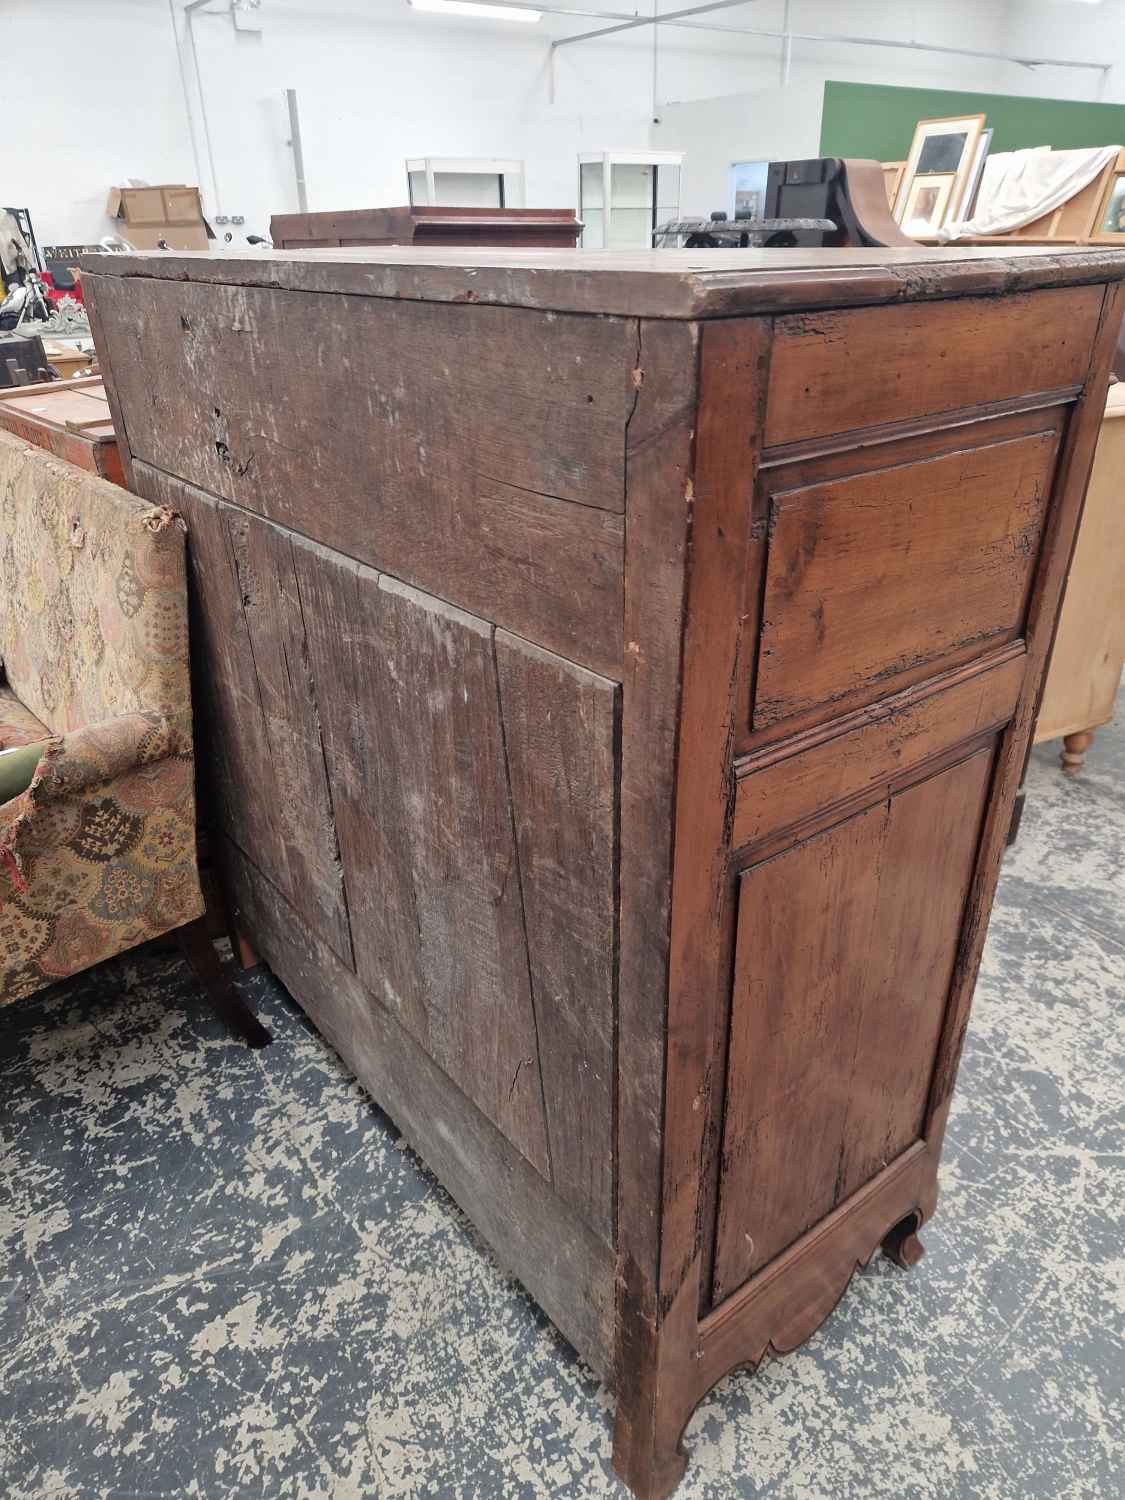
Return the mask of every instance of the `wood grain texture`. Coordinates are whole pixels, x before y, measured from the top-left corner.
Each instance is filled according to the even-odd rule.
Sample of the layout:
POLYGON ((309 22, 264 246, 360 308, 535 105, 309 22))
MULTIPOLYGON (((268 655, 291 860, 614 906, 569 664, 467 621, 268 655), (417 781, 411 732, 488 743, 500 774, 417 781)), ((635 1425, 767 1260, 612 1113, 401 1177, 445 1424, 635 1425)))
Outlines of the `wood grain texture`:
POLYGON ((498 1254, 600 1379, 613 1379, 613 1259, 610 1251, 553 1192, 542 1176, 449 1079, 393 1016, 302 922, 298 913, 230 841, 220 836, 216 848, 232 898, 234 919, 266 956, 273 970, 391 1118, 498 1254))
POLYGON ((956 246, 788 251, 780 257, 774 249, 698 251, 507 251, 400 248, 190 254, 162 252, 83 257, 83 286, 110 276, 208 284, 235 284, 387 299, 481 304, 648 319, 767 315, 790 309, 838 307, 978 296, 998 298, 1039 287, 1092 284, 1122 277, 1125 267, 1121 252, 1106 248, 1054 252, 1007 246, 1002 250, 956 246))
POLYGON ((156 504, 170 504, 187 522, 189 583, 193 598, 193 677, 209 733, 199 746, 200 772, 216 801, 219 820, 251 857, 270 867, 279 886, 310 928, 348 965, 352 962, 351 934, 314 690, 309 674, 303 620, 287 537, 251 517, 138 465, 135 470, 142 496, 156 504))
POLYGON ((616 764, 620 687, 502 631, 496 631, 495 648, 515 828, 550 1156, 556 1190, 608 1246, 613 1242, 616 1143, 614 1139, 617 852, 616 764))
POLYGON ((341 847, 349 897, 365 920, 355 922, 356 971, 448 1075, 549 1180, 551 1173, 543 1110, 539 1055, 490 624, 294 537, 310 634, 310 661, 319 686, 333 784, 339 786, 341 847))
MULTIPOLYGON (((304 532, 288 539, 355 943, 355 975, 278 889, 295 878, 279 833, 274 868, 256 871, 238 850, 236 779, 225 790, 245 903, 269 909, 243 925, 379 1084, 435 1124, 428 1139, 492 1236, 507 1236, 556 1308, 589 1273, 595 1297, 568 1314, 605 1353, 606 1227, 614 1235, 615 1465, 640 1497, 664 1496, 685 1467, 680 1437, 691 1407, 725 1371, 808 1337, 879 1242, 906 1260, 936 1199, 936 1164, 981 944, 1079 511, 1121 308, 1122 256, 896 251, 575 256, 356 254, 217 262, 129 257, 91 273, 124 370, 126 420, 160 458, 133 457, 155 500, 172 493, 166 472, 187 467, 252 526, 304 532), (500 1030, 512 1014, 511 1044, 456 1032, 465 1016, 500 1030), (148 332, 156 383, 127 367, 148 332), (616 1057, 611 1010, 617 933, 616 1057), (600 316, 553 317, 563 305, 600 316)), ((222 562, 238 596, 230 641, 206 646, 221 674, 257 673, 240 574, 270 581, 273 638, 297 628, 282 563, 240 562, 225 511, 193 493, 204 520, 222 519, 222 562)), ((270 689, 207 689, 228 715, 246 703, 249 743, 269 755, 266 709, 287 692, 276 642, 263 646, 270 689)))
POLYGON ((714 1288, 718 1303, 920 1138, 973 860, 991 755, 985 751, 741 875, 714 1288))
POLYGON ((614 1436, 614 1466, 632 1476, 651 1449, 659 1268, 666 1015, 671 904, 673 795, 681 676, 682 629, 686 596, 698 372, 699 329, 689 325, 639 323, 632 366, 641 374, 629 427, 626 466, 626 585, 620 812, 620 973, 618 1034, 617 1415, 614 1436))
POLYGON ((770 475, 770 538, 752 722, 756 730, 854 692, 878 693, 880 683, 902 671, 937 662, 971 643, 1010 639, 1019 633, 1042 529, 1060 434, 1055 421, 1045 432, 896 466, 893 448, 882 453, 886 468, 789 491, 781 472, 770 475))
POLYGON ((922 685, 738 761, 731 845, 736 851, 765 839, 773 841, 815 820, 839 817, 852 803, 896 790, 906 777, 917 779, 928 762, 1004 728, 1015 712, 1025 673, 1024 648, 1017 643, 980 662, 943 674, 922 685))
POLYGON ((804 315, 778 319, 765 442, 766 447, 1082 383, 1101 308, 1100 288, 1055 288, 1036 295, 994 300, 972 298, 940 305, 804 315))
POLYGON ((720 1011, 719 988, 723 974, 719 951, 725 868, 728 854, 736 688, 742 640, 739 614, 749 575, 765 544, 763 529, 752 526, 755 471, 770 370, 771 330, 768 320, 732 320, 703 327, 692 543, 692 573, 686 622, 678 768, 665 1119, 666 1132, 660 1293, 662 1310, 669 1306, 699 1255, 702 1228, 699 1195, 710 1117, 715 1020, 720 1011))
POLYGON ((631 348, 624 322, 517 313, 518 326, 501 310, 287 294, 266 289, 202 288, 154 280, 131 284, 108 279, 101 295, 109 358, 129 412, 132 456, 433 593, 605 675, 620 676, 624 458, 631 348), (315 350, 315 379, 293 367, 293 348, 315 350))

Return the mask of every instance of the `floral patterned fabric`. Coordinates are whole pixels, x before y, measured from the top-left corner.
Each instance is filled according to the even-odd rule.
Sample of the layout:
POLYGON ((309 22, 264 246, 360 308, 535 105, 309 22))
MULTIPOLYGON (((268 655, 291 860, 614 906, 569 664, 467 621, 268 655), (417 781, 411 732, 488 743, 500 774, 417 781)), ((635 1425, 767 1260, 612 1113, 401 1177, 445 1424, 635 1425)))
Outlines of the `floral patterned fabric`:
POLYGON ((46 739, 50 736, 51 731, 22 705, 10 687, 0 681, 0 750, 15 748, 46 739))
POLYGON ((188 675, 185 551, 182 525, 167 508, 155 508, 113 485, 0 430, 0 502, 3 506, 0 563, 0 649, 7 681, 21 703, 58 735, 121 713, 154 710, 172 718, 191 717, 188 675))
POLYGON ((5 748, 49 737, 29 790, 0 806, 0 1005, 200 916, 204 909, 196 865, 194 785, 187 661, 186 594, 183 529, 171 512, 150 507, 118 488, 0 432, 0 634, 7 685, 0 685, 0 743, 5 748))

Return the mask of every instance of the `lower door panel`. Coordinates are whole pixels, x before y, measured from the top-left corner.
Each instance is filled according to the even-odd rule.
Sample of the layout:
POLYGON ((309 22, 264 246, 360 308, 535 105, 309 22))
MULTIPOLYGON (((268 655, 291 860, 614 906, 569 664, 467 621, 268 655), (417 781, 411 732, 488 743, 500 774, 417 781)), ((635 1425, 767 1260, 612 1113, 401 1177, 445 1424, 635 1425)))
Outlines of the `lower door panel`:
POLYGON ((979 833, 993 751, 989 747, 745 871, 740 878, 713 1298, 718 1303, 911 1145, 920 1134, 979 833))

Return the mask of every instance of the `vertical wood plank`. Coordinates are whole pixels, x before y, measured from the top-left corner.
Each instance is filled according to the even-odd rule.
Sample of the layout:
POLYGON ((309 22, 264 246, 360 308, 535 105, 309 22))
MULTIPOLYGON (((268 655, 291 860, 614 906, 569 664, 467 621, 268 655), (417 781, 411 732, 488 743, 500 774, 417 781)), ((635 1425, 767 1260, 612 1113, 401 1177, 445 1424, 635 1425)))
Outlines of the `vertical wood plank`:
POLYGON ((215 848, 227 877, 235 919, 267 956, 277 976, 306 1009, 311 1019, 415 1148, 498 1255, 600 1378, 613 1381, 613 1259, 610 1250, 563 1202, 537 1170, 457 1087, 399 1022, 307 927, 268 879, 221 833, 215 848))
POLYGON ((621 768, 620 971, 617 1073, 618 1077, 617 1416, 614 1435, 614 1464, 620 1474, 648 1473, 651 1465, 658 1295, 663 1098, 671 884, 673 787, 681 672, 681 642, 686 588, 697 399, 699 328, 689 323, 636 323, 634 408, 627 431, 626 483, 624 665, 621 768))
POLYGON ((557 1190, 607 1244, 612 1244, 615 1147, 613 1136, 616 924, 616 770, 619 686, 498 629, 495 640, 505 741, 513 803, 550 1154, 557 1190))
POLYGON ((317 544, 294 536, 293 551, 320 705, 352 926, 357 974, 424 1048, 431 1045, 412 862, 408 809, 401 765, 385 723, 383 642, 378 573, 317 544))
POLYGON ((510 808, 491 625, 304 540, 294 539, 314 672, 325 687, 321 694, 347 888, 353 908, 357 972, 448 1074, 547 1179, 551 1175, 542 1104, 540 1062, 528 967, 517 852, 510 808))
MULTIPOLYGON (((200 763, 217 801, 220 822, 252 859, 275 872, 278 885, 316 933, 349 965, 352 961, 351 941, 313 687, 305 654, 303 625, 287 540, 262 523, 166 478, 146 496, 181 511, 187 522, 189 577, 194 599, 193 676, 201 691, 205 721, 212 733, 200 740, 200 763)), ((146 490, 146 469, 137 467, 146 490)))
POLYGON ((764 560, 765 536, 753 523, 754 486, 769 373, 771 326, 768 320, 730 320, 704 326, 692 541, 692 584, 688 596, 675 815, 676 840, 669 990, 666 1119, 660 1295, 662 1308, 669 1306, 690 1274, 698 1281, 703 1232, 701 1200, 711 1109, 717 1020, 722 1016, 720 944, 722 909, 733 809, 732 763, 744 606, 749 571, 764 560))
POLYGON ((309 666, 304 619, 288 533, 232 507, 224 507, 269 751, 272 814, 286 848, 296 906, 344 962, 352 966, 352 946, 336 828, 326 770, 316 692, 309 666))

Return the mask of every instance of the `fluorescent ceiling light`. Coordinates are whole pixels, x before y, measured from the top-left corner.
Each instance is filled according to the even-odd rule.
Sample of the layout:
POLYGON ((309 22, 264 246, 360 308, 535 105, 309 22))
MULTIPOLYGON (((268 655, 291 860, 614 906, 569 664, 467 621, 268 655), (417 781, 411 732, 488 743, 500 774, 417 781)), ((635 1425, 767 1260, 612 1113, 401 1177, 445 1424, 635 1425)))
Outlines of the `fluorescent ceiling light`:
POLYGON ((514 6, 503 6, 485 3, 478 3, 474 0, 410 0, 413 8, 423 11, 529 23, 541 21, 542 11, 514 6))

